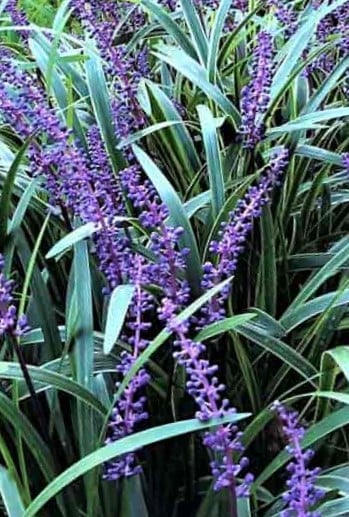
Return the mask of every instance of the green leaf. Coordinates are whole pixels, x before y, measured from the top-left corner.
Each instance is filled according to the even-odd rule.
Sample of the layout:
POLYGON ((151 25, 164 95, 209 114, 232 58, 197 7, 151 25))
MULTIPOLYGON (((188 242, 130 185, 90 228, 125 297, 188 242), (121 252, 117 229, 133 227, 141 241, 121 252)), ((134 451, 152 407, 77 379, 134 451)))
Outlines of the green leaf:
POLYGON ((31 201, 31 200, 39 186, 39 178, 33 178, 28 184, 18 203, 12 218, 9 225, 8 231, 10 235, 15 233, 21 225, 25 214, 28 207, 31 201))
MULTIPOLYGON (((43 384, 43 389, 52 388, 60 390, 69 394, 86 404, 102 415, 106 415, 107 410, 93 394, 85 388, 76 382, 58 373, 54 372, 35 366, 26 365, 30 376, 33 381, 43 384)), ((21 369, 18 363, 6 362, 0 362, 0 378, 16 380, 23 380, 23 375, 21 369)))
MULTIPOLYGON (((332 391, 335 385, 336 379, 339 373, 343 373, 348 383, 349 381, 349 346, 340 346, 323 353, 321 357, 321 373, 319 385, 319 390, 322 392, 332 391)), ((318 401, 317 406, 317 411, 322 417, 329 413, 330 407, 329 401, 318 401)))
POLYGON ((45 479, 49 481, 54 478, 55 474, 54 462, 50 451, 46 444, 27 418, 18 408, 15 403, 1 392, 0 393, 0 413, 2 417, 2 421, 7 420, 16 432, 20 435, 35 459, 45 479))
POLYGON ((321 516, 331 517, 348 516, 349 512, 349 497, 345 497, 329 501, 322 505, 318 509, 321 516))
POLYGON ((318 372, 311 363, 310 363, 300 354, 296 350, 280 340, 270 335, 257 325, 254 325, 250 323, 245 323, 237 328, 236 331, 248 339, 259 345, 267 351, 280 358, 284 364, 286 364, 296 371, 306 379, 316 376, 318 372))
POLYGON ((226 115, 230 116, 236 130, 240 125, 240 115, 237 109, 221 91, 218 87, 214 85, 207 80, 207 74, 204 68, 191 58, 179 49, 173 48, 163 45, 162 44, 154 54, 160 61, 164 61, 174 68, 202 90, 209 98, 216 102, 226 115))
POLYGON ((152 120, 159 122, 159 120, 174 121, 181 123, 155 134, 161 141, 161 145, 164 149, 163 153, 169 156, 168 161, 172 168, 176 167, 176 171, 181 174, 183 170, 187 171, 191 179, 201 167, 201 163, 196 149, 191 136, 185 124, 178 111, 171 100, 158 85, 146 79, 140 87, 141 91, 145 90, 145 95, 148 97, 151 104, 151 114, 152 120))
POLYGON ((191 35, 191 39, 195 46, 197 55, 198 55, 202 64, 205 65, 207 62, 208 48, 208 44, 206 36, 204 30, 197 12, 193 4, 192 0, 180 0, 181 7, 182 7, 185 20, 186 20, 187 26, 191 35))
MULTIPOLYGON (((297 129, 307 128, 307 127, 318 124, 320 122, 349 116, 349 108, 342 107, 340 108, 332 108, 305 114, 286 124, 277 128, 271 130, 267 133, 272 133, 275 131, 279 131, 283 128, 292 128, 292 126, 297 127, 297 129)), ((294 129, 286 129, 287 132, 294 129)))
POLYGON ((326 98, 333 88, 337 86, 340 79, 347 71, 349 66, 349 56, 346 56, 337 64, 330 74, 326 74, 325 78, 312 96, 302 111, 303 114, 313 112, 315 112, 326 98))
POLYGON ((169 14, 161 7, 156 3, 151 0, 141 0, 141 4, 149 10, 158 20, 161 24, 166 30, 166 31, 176 42, 183 50, 187 54, 194 59, 196 59, 196 52, 190 40, 187 36, 173 20, 170 14, 169 14))
POLYGON ((137 159, 159 194, 161 199, 166 205, 169 211, 170 217, 170 224, 176 227, 181 227, 185 230, 180 240, 180 244, 181 248, 187 248, 191 251, 186 258, 188 282, 195 296, 199 294, 200 289, 201 267, 200 259, 196 241, 193 231, 182 204, 176 192, 170 183, 155 164, 146 153, 136 146, 132 147, 137 159))
POLYGON ((216 131, 216 122, 209 108, 203 105, 199 105, 197 109, 199 116, 200 123, 206 155, 208 172, 210 183, 210 188, 212 199, 212 207, 213 217, 215 220, 224 205, 225 195, 224 181, 221 160, 219 146, 216 131))
POLYGON ((329 5, 324 4, 318 9, 312 9, 308 11, 308 16, 305 21, 282 49, 279 53, 278 57, 281 62, 281 64, 274 75, 273 82, 271 89, 271 99, 273 100, 281 96, 286 88, 290 77, 296 66, 301 58, 304 51, 312 38, 316 27, 319 21, 325 16, 341 5, 345 4, 345 0, 339 0, 329 5))
POLYGON ((126 166, 125 160, 122 154, 117 148, 117 142, 113 123, 110 102, 110 98, 105 78, 101 61, 90 41, 87 46, 88 54, 88 59, 86 62, 86 72, 87 82, 94 113, 110 159, 115 173, 126 166))
POLYGON ((2 466, 0 466, 0 491, 1 497, 5 507, 8 517, 23 517, 24 513, 24 506, 22 501, 17 487, 14 480, 11 475, 9 471, 2 466))
POLYGON ((62 254, 76 244, 82 240, 88 238, 100 229, 96 223, 91 222, 83 225, 79 227, 72 231, 57 242, 53 246, 46 255, 46 258, 49 259, 56 257, 58 255, 62 254))
POLYGON ((136 476, 127 477, 122 480, 121 508, 120 514, 123 517, 148 517, 148 513, 144 498, 140 476, 136 474, 136 476))
MULTIPOLYGON (((89 222, 75 229, 66 235, 56 243, 54 245, 45 256, 48 260, 64 253, 73 246, 81 241, 90 237, 96 232, 100 231, 101 227, 98 223, 89 222)), ((113 221, 116 223, 123 223, 131 220, 129 218, 119 216, 121 217, 115 217, 113 221)))
MULTIPOLYGON (((92 392, 94 385, 93 379, 94 365, 93 309, 91 278, 87 241, 80 241, 74 245, 73 277, 74 283, 73 299, 75 303, 77 316, 72 336, 75 344, 71 358, 74 365, 74 378, 79 385, 92 392)), ((90 407, 77 399, 77 415, 78 442, 81 455, 84 456, 93 450, 98 442, 98 438, 96 414, 93 413, 90 407)), ((96 514, 97 495, 94 489, 96 485, 99 472, 95 471, 88 474, 84 479, 87 496, 87 502, 88 514, 92 515, 96 514)), ((97 422, 101 425, 101 418, 97 422)))
POLYGON ((245 497, 246 498, 238 498, 237 500, 238 516, 241 517, 251 517, 252 513, 251 515, 250 501, 249 498, 245 497))
POLYGON ((90 390, 92 389, 93 361, 94 342, 93 339, 93 316, 92 293, 91 279, 87 243, 85 242, 77 242, 74 247, 74 259, 73 263, 74 273, 74 291, 77 314, 77 321, 74 334, 75 343, 74 352, 74 356, 76 379, 79 384, 90 390))
POLYGON ((32 140, 33 136, 32 136, 27 139, 19 150, 16 156, 7 173, 6 178, 2 187, 1 193, 0 204, 0 249, 2 249, 6 241, 7 236, 8 222, 10 213, 11 205, 11 198, 17 172, 28 148, 28 147, 32 140))
POLYGON ((337 401, 348 405, 349 403, 349 394, 331 391, 319 391, 314 393, 315 396, 322 398, 324 398, 337 401))
POLYGON ((211 195, 210 191, 205 191, 192 198, 185 203, 184 206, 187 216, 189 219, 195 215, 197 211, 198 211, 205 206, 209 204, 211 199, 211 195))
POLYGON ((255 318, 255 314, 249 314, 236 315, 211 324, 207 326, 196 335, 195 340, 198 341, 204 341, 211 338, 221 334, 225 332, 233 330, 254 318, 255 318))
POLYGON ((135 291, 135 286, 131 285, 120 285, 113 290, 109 303, 105 332, 103 347, 104 354, 109 354, 112 350, 119 335, 122 329, 127 312, 135 291))
POLYGON ((262 216, 260 220, 261 232, 261 241, 262 247, 260 261, 260 300, 256 305, 264 309, 269 314, 275 316, 277 301, 277 281, 278 277, 277 272, 275 250, 275 233, 273 220, 270 207, 268 205, 263 208, 262 216))
MULTIPOLYGON (((52 301, 50 293, 37 264, 36 263, 31 279, 31 292, 30 307, 32 308, 35 321, 39 321, 43 331, 45 339, 45 346, 40 349, 40 355, 43 361, 47 361, 55 357, 60 356, 61 352, 61 342, 55 317, 54 305, 52 301)), ((16 236, 16 248, 22 264, 23 270, 26 271, 29 267, 31 259, 31 252, 23 230, 20 227, 16 236)))
POLYGON ((304 304, 299 304, 291 311, 287 310, 287 314, 283 315, 280 321, 284 328, 289 332, 312 317, 325 311, 331 308, 349 304, 349 289, 346 289, 342 292, 338 291, 334 291, 318 297, 304 304))
POLYGON ((284 320, 288 318, 291 313, 295 311, 315 293, 321 286, 326 281, 334 275, 337 274, 340 267, 349 257, 349 239, 344 239, 340 248, 332 259, 331 259, 317 272, 309 280, 302 288, 302 289, 290 305, 287 310, 283 315, 280 321, 285 327, 284 320))
MULTIPOLYGON (((301 254, 291 255, 288 260, 288 267, 289 271, 295 272, 296 271, 315 270, 319 269, 325 265, 334 257, 334 253, 327 252, 329 253, 307 253, 301 254)), ((349 257, 348 260, 342 264, 343 265, 339 268, 341 272, 342 271, 347 270, 349 266, 349 257)))
POLYGON ((341 346, 330 350, 326 351, 323 356, 322 368, 324 372, 328 370, 333 369, 334 365, 336 365, 344 375, 349 384, 349 346, 341 346))
POLYGON ((345 477, 336 474, 336 469, 327 474, 322 475, 317 479, 316 484, 318 486, 327 489, 325 490, 336 491, 349 496, 349 481, 347 476, 345 477))
POLYGON ((157 132, 171 127, 180 124, 184 124, 183 120, 167 120, 169 121, 160 122, 133 133, 132 135, 121 141, 118 147, 121 149, 126 148, 132 144, 137 142, 143 138, 157 132))
POLYGON ((213 419, 207 422, 202 423, 195 419, 187 420, 155 427, 123 438, 109 445, 103 447, 90 454, 70 467, 54 479, 33 501, 26 510, 24 517, 35 517, 45 504, 65 487, 90 470, 120 455, 137 450, 150 444, 156 443, 160 441, 190 433, 204 430, 208 428, 227 423, 234 423, 239 421, 248 417, 248 413, 241 414, 232 414, 220 419, 213 419))
POLYGON ((289 77, 297 64, 313 35, 316 24, 315 16, 310 18, 306 23, 302 24, 296 32, 290 39, 287 45, 282 50, 282 55, 279 51, 279 58, 283 59, 275 74, 274 73, 273 83, 271 89, 271 99, 278 98, 285 88, 287 86, 289 77))
POLYGON ((296 155, 303 156, 315 160, 323 161, 323 162, 338 166, 343 166, 342 158, 340 154, 317 147, 308 145, 298 145, 296 149, 296 155))
POLYGON ((219 48, 220 41, 223 35, 223 31, 226 18, 228 13, 231 6, 232 0, 222 0, 219 5, 219 7, 215 14, 215 17, 211 33, 209 44, 207 64, 208 76, 209 81, 214 83, 216 82, 217 68, 217 64, 219 48))

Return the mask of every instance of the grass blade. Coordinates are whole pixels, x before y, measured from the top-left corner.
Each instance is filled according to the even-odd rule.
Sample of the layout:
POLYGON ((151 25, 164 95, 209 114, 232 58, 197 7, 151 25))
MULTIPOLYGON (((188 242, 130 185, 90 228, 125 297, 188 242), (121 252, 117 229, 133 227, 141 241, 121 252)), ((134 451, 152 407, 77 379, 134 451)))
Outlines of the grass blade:
POLYGON ((239 421, 248 417, 248 413, 241 414, 232 414, 223 418, 213 419, 207 422, 202 423, 195 419, 168 424, 160 426, 140 432, 119 440, 109 445, 105 446, 90 454, 70 467, 65 471, 54 479, 34 500, 26 510, 24 517, 35 517, 45 504, 53 497, 69 484, 92 469, 122 454, 136 450, 150 444, 189 433, 205 430, 205 429, 226 423, 234 423, 239 421))
POLYGON ((120 333, 130 304, 135 291, 135 286, 131 285, 121 285, 116 287, 112 293, 109 303, 105 333, 103 346, 103 350, 106 355, 111 352, 120 333))

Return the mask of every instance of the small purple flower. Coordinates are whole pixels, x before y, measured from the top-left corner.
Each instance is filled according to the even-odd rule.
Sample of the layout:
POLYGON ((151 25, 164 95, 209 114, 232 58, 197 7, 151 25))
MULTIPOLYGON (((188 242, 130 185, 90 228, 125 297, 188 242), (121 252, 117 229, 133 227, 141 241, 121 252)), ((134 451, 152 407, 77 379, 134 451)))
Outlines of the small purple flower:
POLYGON ((249 84, 244 87, 241 92, 241 107, 242 123, 240 129, 244 147, 252 150, 263 138, 265 129, 263 121, 263 116, 268 108, 269 98, 269 92, 272 81, 272 75, 274 67, 273 60, 273 40, 271 34, 265 31, 260 31, 257 37, 257 43, 253 53, 251 77, 249 84))
MULTIPOLYGON (((203 357, 206 352, 205 345, 187 337, 189 327, 187 323, 179 323, 173 318, 168 324, 175 332, 177 337, 174 343, 177 349, 173 356, 185 369, 188 377, 186 384, 187 390, 198 406, 196 416, 201 422, 206 422, 213 418, 218 418, 235 413, 236 409, 231 407, 228 399, 224 398, 225 385, 219 382, 217 376, 218 366, 210 364, 208 360, 203 357)), ((215 430, 205 433, 203 443, 212 453, 215 458, 210 463, 211 469, 214 479, 214 489, 218 491, 224 488, 228 488, 233 491, 233 497, 248 497, 249 488, 253 481, 253 475, 249 473, 243 474, 249 463, 247 457, 241 457, 238 462, 234 461, 233 456, 236 452, 240 453, 245 451, 241 441, 242 434, 235 425, 219 425, 215 430), (242 481, 238 486, 236 478, 242 476, 242 481)))
POLYGON ((18 316, 17 309, 13 302, 13 295, 14 281, 6 279, 3 272, 4 266, 4 260, 2 255, 0 255, 0 339, 6 336, 17 337, 21 336, 26 333, 29 329, 25 315, 18 316))
MULTIPOLYGON (((131 352, 122 351, 116 370, 122 378, 128 373, 138 356, 148 345, 148 340, 144 338, 144 334, 149 330, 152 324, 146 321, 146 314, 154 309, 154 298, 143 289, 143 283, 147 285, 147 265, 142 257, 136 256, 130 270, 129 275, 134 282, 135 292, 133 301, 130 305, 126 328, 122 339, 130 345, 131 352)), ((111 443, 131 434, 135 431, 140 423, 148 419, 148 414, 145 408, 147 399, 141 394, 149 383, 150 377, 144 368, 138 371, 124 391, 113 410, 109 426, 109 431, 106 443, 111 443)), ((135 475, 141 472, 141 468, 137 463, 135 453, 130 453, 118 457, 105 465, 104 478, 113 481, 122 477, 127 477, 135 475)))
POLYGON ((297 14, 294 7, 290 2, 283 0, 267 0, 268 7, 272 8, 278 21, 283 28, 287 39, 296 31, 297 27, 297 14))
MULTIPOLYGON (((26 26, 30 24, 25 13, 19 6, 19 0, 8 0, 6 4, 6 8, 5 10, 9 15, 11 19, 13 24, 17 26, 26 26)), ((19 33, 21 37, 24 41, 27 41, 29 32, 27 31, 20 30, 19 33)))
POLYGON ((281 513, 282 517, 321 517, 320 513, 316 511, 312 511, 312 507, 321 500, 325 492, 314 485, 320 472, 319 468, 310 469, 309 464, 314 455, 314 451, 310 449, 303 451, 301 443, 304 437, 305 429, 300 425, 298 412, 289 410, 282 405, 279 401, 275 401, 272 407, 278 414, 283 424, 283 430, 288 443, 286 450, 293 458, 292 462, 287 466, 287 470, 290 476, 287 482, 288 491, 283 495, 283 499, 286 504, 286 509, 281 513))
POLYGON ((232 4, 232 5, 234 8, 239 10, 244 13, 248 11, 248 0, 234 0, 232 4))
MULTIPOLYGON (((229 215, 229 220, 221 224, 221 229, 218 233, 218 239, 211 242, 209 248, 215 260, 206 262, 203 266, 203 274, 202 287, 207 290, 232 275, 236 270, 239 256, 243 252, 246 241, 253 224, 254 219, 258 218, 261 214, 263 206, 269 202, 272 189, 278 184, 288 162, 288 149, 282 149, 274 154, 264 171, 260 182, 255 186, 251 186, 243 199, 239 201, 236 208, 229 215)), ((221 319, 225 316, 224 304, 230 291, 229 285, 218 295, 213 298, 201 311, 201 318, 198 322, 200 327, 221 319)))
POLYGON ((345 153, 343 153, 341 157, 342 158, 342 162, 343 166, 347 171, 349 174, 349 153, 347 152, 345 153))
MULTIPOLYGON (((349 49, 349 4, 348 2, 337 8, 320 20, 317 26, 315 37, 316 42, 321 45, 325 44, 335 37, 341 36, 336 43, 334 50, 327 50, 321 54, 313 61, 309 64, 304 72, 306 76, 313 72, 331 73, 337 62, 348 55, 349 49)), ((313 0, 312 6, 315 10, 322 6, 322 2, 317 0, 313 0)), ((304 53, 304 59, 310 53, 308 48, 304 53)))

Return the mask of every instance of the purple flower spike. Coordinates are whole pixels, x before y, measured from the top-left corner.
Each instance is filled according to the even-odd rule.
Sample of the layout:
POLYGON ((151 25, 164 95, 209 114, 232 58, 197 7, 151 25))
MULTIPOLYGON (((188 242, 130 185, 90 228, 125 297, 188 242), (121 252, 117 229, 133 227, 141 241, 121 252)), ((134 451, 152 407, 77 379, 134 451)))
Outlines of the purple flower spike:
MULTIPOLYGON (((145 321, 146 314, 154 308, 153 297, 142 289, 142 282, 147 283, 146 265, 141 257, 136 257, 129 275, 135 280, 135 292, 133 302, 130 306, 127 324, 127 329, 122 339, 130 345, 131 352, 123 351, 116 370, 123 378, 129 371, 140 353, 149 343, 143 336, 150 328, 151 324, 145 321)), ((109 435, 105 443, 111 443, 131 434, 135 431, 140 423, 148 419, 148 414, 145 409, 146 399, 142 394, 145 387, 149 384, 150 376, 143 368, 138 371, 124 391, 113 410, 109 427, 109 435)), ((135 453, 130 453, 119 457, 105 465, 104 478, 113 481, 123 477, 128 477, 141 473, 141 468, 137 463, 135 453)), ((115 386, 119 388, 119 382, 115 386)))
MULTIPOLYGON (((226 386, 219 382, 217 376, 218 366, 210 363, 204 356, 206 349, 204 344, 190 339, 187 335, 189 327, 188 323, 177 323, 174 317, 170 325, 176 333, 177 337, 174 343, 177 349, 173 357, 185 368, 188 378, 186 385, 188 393, 196 402, 198 409, 195 416, 202 422, 206 422, 213 418, 219 418, 236 412, 235 408, 230 407, 229 400, 222 396, 226 386)), ((214 489, 218 491, 224 488, 228 488, 233 491, 235 497, 248 497, 249 488, 253 481, 253 477, 251 473, 243 474, 249 463, 247 457, 242 457, 238 463, 234 462, 233 457, 234 452, 243 452, 244 448, 241 441, 242 433, 238 431, 237 425, 219 425, 215 430, 205 433, 203 443, 212 453, 215 458, 210 464, 214 482, 214 489), (241 484, 237 485, 236 478, 241 477, 242 473, 243 477, 241 484)))
POLYGON ((263 139, 265 129, 262 118, 267 109, 269 101, 269 91, 272 80, 272 75, 274 67, 273 62, 273 40, 271 35, 265 31, 261 31, 257 37, 257 42, 253 55, 251 79, 250 83, 243 88, 241 94, 241 108, 242 122, 240 130, 242 137, 244 148, 252 149, 263 139))
MULTIPOLYGON (((218 239, 211 242, 208 250, 218 259, 214 262, 207 261, 204 265, 202 285, 203 289, 208 289, 234 274, 237 267, 238 259, 244 248, 249 233, 253 224, 253 220, 261 215, 263 206, 269 202, 272 189, 278 184, 288 162, 288 149, 283 149, 273 155, 258 185, 250 187, 246 195, 238 204, 235 210, 231 212, 229 220, 221 225, 221 229, 218 234, 218 239)), ((224 304, 230 291, 227 286, 220 294, 212 299, 201 311, 201 318, 198 323, 201 327, 221 319, 225 316, 224 304)))
POLYGON ((14 286, 14 282, 11 280, 7 280, 3 274, 4 262, 2 255, 0 255, 0 338, 6 336, 19 337, 26 333, 29 329, 25 315, 18 317, 17 310, 13 302, 13 297, 12 293, 14 286))
MULTIPOLYGON (((13 24, 17 26, 26 26, 30 24, 25 13, 19 6, 19 0, 8 0, 6 7, 6 11, 9 15, 13 24)), ((29 32, 23 30, 18 32, 24 41, 28 40, 28 36, 29 32)))
POLYGON ((283 430, 286 438, 289 444, 286 449, 293 457, 293 461, 287 466, 287 470, 290 476, 287 482, 288 491, 283 495, 283 499, 286 504, 286 509, 280 515, 283 517, 321 517, 320 513, 316 511, 312 511, 312 507, 321 500, 325 492, 314 485, 320 472, 319 468, 310 469, 308 466, 314 455, 314 451, 310 449, 303 451, 301 443, 305 433, 305 429, 300 425, 298 412, 294 411, 290 411, 286 408, 278 401, 273 404, 272 409, 276 410, 283 424, 283 430))
POLYGON ((342 162, 344 167, 348 172, 349 174, 349 153, 347 152, 345 153, 343 153, 341 157, 342 158, 342 162))
POLYGON ((275 15, 280 24, 284 29, 285 35, 287 39, 296 31, 297 27, 297 14, 295 10, 293 5, 287 5, 291 3, 284 0, 267 0, 267 5, 274 10, 275 15))

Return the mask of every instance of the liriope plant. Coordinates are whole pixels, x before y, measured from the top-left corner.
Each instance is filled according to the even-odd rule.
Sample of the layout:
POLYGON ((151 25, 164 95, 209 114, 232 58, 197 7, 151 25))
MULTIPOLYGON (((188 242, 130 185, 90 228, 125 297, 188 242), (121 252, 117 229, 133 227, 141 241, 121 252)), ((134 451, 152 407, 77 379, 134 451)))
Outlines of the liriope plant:
POLYGON ((51 28, 40 29, 31 23, 15 1, 4 3, 1 54, 1 248, 4 258, 1 306, 3 392, 0 405, 5 431, 0 444, 3 461, 1 496, 8 515, 39 515, 49 509, 59 515, 179 515, 342 515, 348 506, 346 483, 346 442, 341 430, 348 422, 347 395, 346 309, 348 301, 346 270, 348 243, 346 235, 347 177, 346 83, 348 66, 345 1, 322 3, 163 1, 144 0, 140 3, 103 1, 94 6, 81 2, 62 3, 51 28), (26 314, 31 330, 14 331, 16 314, 26 314), (15 273, 18 293, 9 295, 9 278, 15 273), (30 410, 36 403, 41 420, 30 410))

